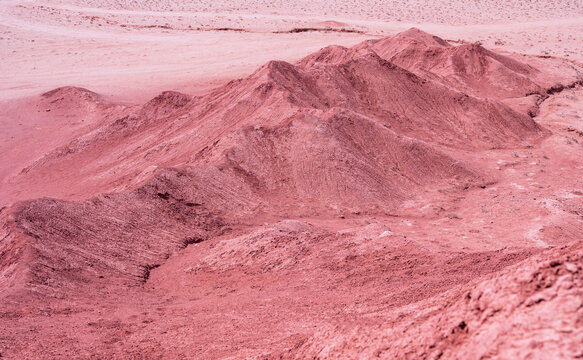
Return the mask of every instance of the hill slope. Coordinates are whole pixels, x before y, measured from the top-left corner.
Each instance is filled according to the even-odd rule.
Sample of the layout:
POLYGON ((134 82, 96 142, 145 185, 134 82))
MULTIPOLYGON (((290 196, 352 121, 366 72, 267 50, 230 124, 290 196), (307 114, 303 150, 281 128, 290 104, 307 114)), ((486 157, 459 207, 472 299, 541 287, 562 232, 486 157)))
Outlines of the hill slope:
POLYGON ((546 70, 473 45, 456 46, 414 29, 391 38, 365 42, 349 49, 332 45, 293 64, 272 60, 244 79, 232 81, 201 97, 167 91, 140 106, 115 105, 86 89, 63 87, 38 97, 35 110, 45 109, 45 118, 89 123, 66 130, 49 152, 29 162, 1 184, 0 194, 22 201, 0 208, 0 297, 2 301, 0 337, 1 356, 25 358, 54 357, 101 357, 254 358, 356 357, 415 358, 530 355, 540 348, 551 357, 578 355, 580 324, 581 258, 577 235, 583 231, 583 194, 580 190, 581 144, 573 127, 578 118, 563 110, 574 98, 577 78, 562 88, 546 88, 535 79, 553 77, 546 70), (568 91, 561 102, 543 106, 545 118, 532 118, 505 105, 528 103, 538 108, 546 97, 568 91), (547 121, 558 107, 561 124, 547 121), (486 343, 496 347, 484 352, 481 346, 486 343))

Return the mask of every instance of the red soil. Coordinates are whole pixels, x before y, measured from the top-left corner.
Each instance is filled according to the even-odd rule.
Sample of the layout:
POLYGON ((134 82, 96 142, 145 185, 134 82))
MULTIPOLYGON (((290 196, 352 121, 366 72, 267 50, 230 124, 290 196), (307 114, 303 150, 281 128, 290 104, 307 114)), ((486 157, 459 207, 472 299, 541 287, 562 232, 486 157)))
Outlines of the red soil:
MULTIPOLYGON (((49 152, 35 153, 35 135, 11 159, 12 166, 2 172, 0 223, 0 295, 4 304, 0 334, 1 356, 12 358, 92 357, 147 358, 435 358, 526 357, 541 354, 542 358, 580 356, 582 265, 580 238, 583 210, 581 140, 572 127, 579 117, 567 115, 559 125, 550 104, 566 94, 581 97, 577 66, 555 59, 526 59, 495 53, 476 44, 456 46, 415 29, 391 37, 350 47, 330 46, 293 64, 272 60, 245 79, 235 80, 201 97, 166 91, 140 107, 115 104, 86 89, 63 87, 22 102, 22 111, 50 124, 58 137, 42 144, 49 152)), ((563 106, 579 107, 577 99, 563 106)))
MULTIPOLYGON (((469 149, 503 148, 535 143, 546 134, 529 116, 514 112, 500 102, 468 96, 432 80, 435 76, 420 77, 381 58, 365 43, 350 50, 337 47, 327 48, 302 60, 296 65, 280 62, 270 62, 245 79, 232 82, 205 96, 192 98, 176 93, 163 93, 142 107, 116 110, 117 118, 105 116, 99 127, 62 145, 26 167, 25 172, 31 175, 10 179, 13 185, 6 187, 5 197, 11 199, 43 195, 78 198, 105 190, 119 190, 139 184, 154 168, 198 163, 213 147, 215 158, 231 147, 234 134, 246 125, 266 127, 275 130, 299 122, 301 117, 332 118, 341 109, 355 113, 364 120, 388 129, 373 136, 390 136, 394 133, 438 145, 469 149), (35 194, 33 180, 39 177, 58 185, 35 194)), ((79 118, 79 111, 93 115, 97 112, 92 107, 103 106, 101 102, 90 106, 85 92, 71 93, 71 101, 84 105, 72 107, 74 112, 65 114, 59 109, 62 96, 66 88, 44 97, 43 101, 51 100, 46 110, 56 111, 65 118, 79 118)), ((374 153, 386 151, 382 149, 369 149, 374 153)))

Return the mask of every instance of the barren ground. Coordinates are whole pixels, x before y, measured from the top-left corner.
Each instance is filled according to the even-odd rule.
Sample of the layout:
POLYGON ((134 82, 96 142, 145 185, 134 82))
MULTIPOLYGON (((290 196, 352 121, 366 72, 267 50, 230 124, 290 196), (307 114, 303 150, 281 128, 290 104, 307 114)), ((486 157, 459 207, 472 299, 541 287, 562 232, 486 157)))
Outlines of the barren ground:
POLYGON ((583 4, 579 1, 350 1, 299 1, 289 2, 65 0, 61 1, 11 1, 0 1, 0 358, 15 359, 100 358, 301 359, 305 358, 468 359, 497 358, 570 359, 583 357, 583 27, 583 4))

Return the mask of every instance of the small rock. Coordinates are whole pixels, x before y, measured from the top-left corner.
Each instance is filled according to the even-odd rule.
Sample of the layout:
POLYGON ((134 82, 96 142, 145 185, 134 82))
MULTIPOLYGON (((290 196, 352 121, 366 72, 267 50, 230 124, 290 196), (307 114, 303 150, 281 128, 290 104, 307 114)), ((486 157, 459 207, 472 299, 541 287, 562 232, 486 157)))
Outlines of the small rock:
POLYGON ((572 273, 576 273, 578 270, 578 266, 576 264, 570 263, 566 263, 565 266, 566 270, 572 273))

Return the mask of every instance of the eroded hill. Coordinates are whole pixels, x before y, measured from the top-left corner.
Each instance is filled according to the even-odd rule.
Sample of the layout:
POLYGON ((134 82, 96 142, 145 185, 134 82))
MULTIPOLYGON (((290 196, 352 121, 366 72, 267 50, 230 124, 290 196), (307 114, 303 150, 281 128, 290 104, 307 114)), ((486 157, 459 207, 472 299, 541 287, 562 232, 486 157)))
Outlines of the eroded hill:
MULTIPOLYGON (((581 291, 579 250, 583 197, 580 189, 582 139, 573 130, 578 117, 567 115, 568 128, 551 120, 554 113, 546 104, 563 92, 576 99, 564 106, 577 106, 581 68, 559 59, 533 59, 492 52, 476 44, 456 46, 414 28, 390 38, 365 42, 352 48, 328 47, 293 64, 272 60, 246 78, 230 82, 201 97, 166 91, 142 106, 115 105, 89 90, 65 86, 42 95, 34 105, 53 121, 87 121, 59 139, 49 151, 27 162, 3 180, 2 194, 21 201, 0 209, 0 289, 6 309, 0 315, 9 326, 0 332, 2 356, 42 357, 42 343, 52 343, 55 357, 102 355, 140 357, 296 357, 468 358, 479 344, 494 343, 506 357, 501 338, 509 332, 498 310, 522 320, 532 309, 534 315, 555 309, 563 316, 579 316, 581 308, 571 304, 581 291), (497 290, 503 305, 486 319, 458 295, 470 291, 470 299, 479 298, 474 287, 485 293, 497 290), (535 285, 523 285, 520 273, 534 271, 535 285), (384 329, 388 321, 401 335, 397 342, 384 329), (562 263, 534 270, 533 263, 556 260, 562 263), (523 304, 541 291, 548 297, 523 304), (53 343, 59 338, 68 338, 67 345, 53 343), (570 303, 569 309, 550 304, 570 303)), ((547 353, 576 354, 577 335, 564 335, 547 353)), ((541 334, 530 328, 512 354, 527 354, 541 334)), ((575 334, 581 323, 568 323, 569 334, 575 334)), ((560 333, 554 325, 544 331, 560 333)))

